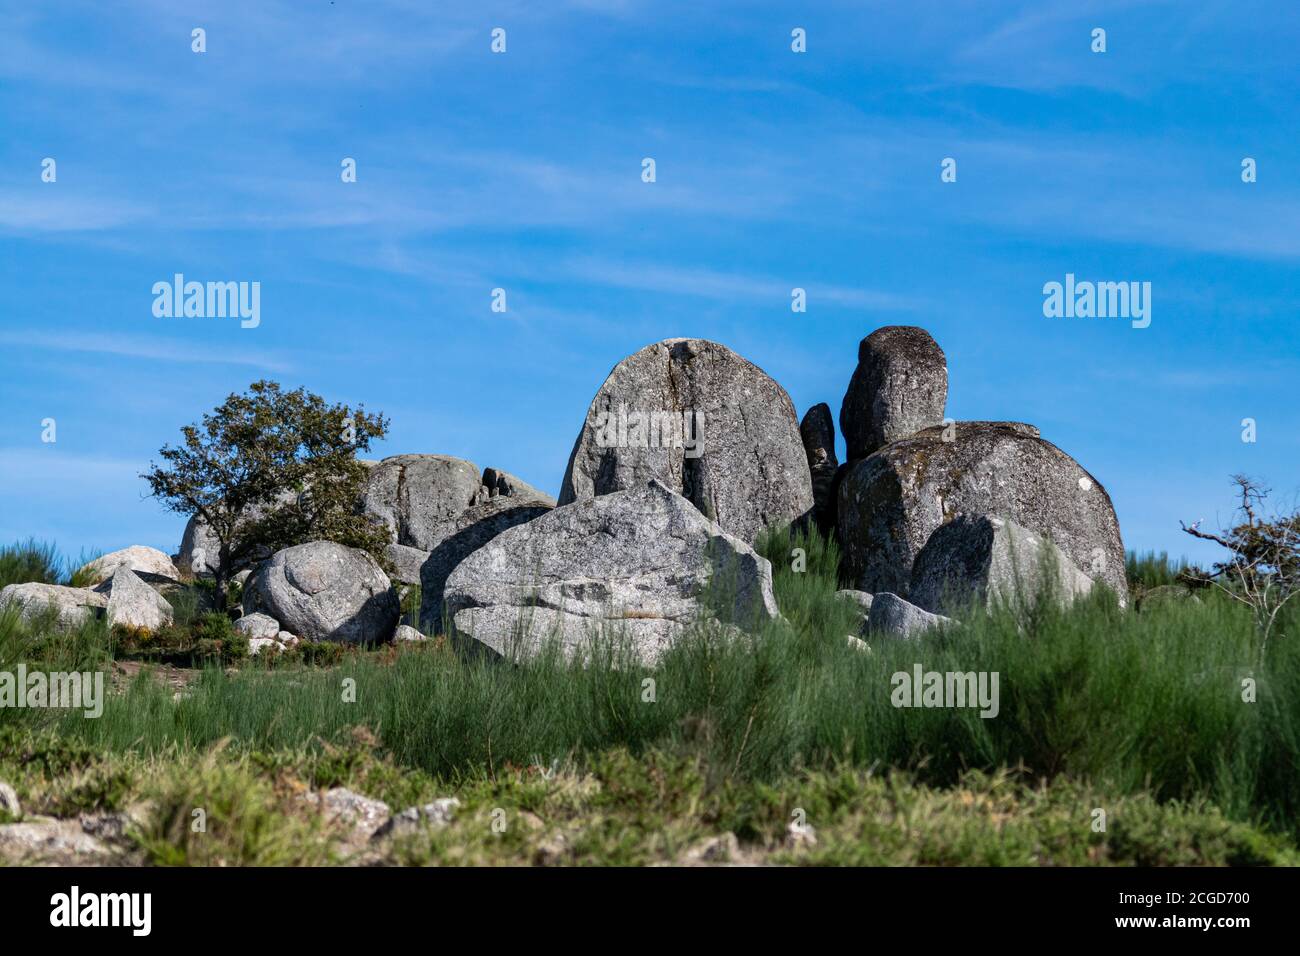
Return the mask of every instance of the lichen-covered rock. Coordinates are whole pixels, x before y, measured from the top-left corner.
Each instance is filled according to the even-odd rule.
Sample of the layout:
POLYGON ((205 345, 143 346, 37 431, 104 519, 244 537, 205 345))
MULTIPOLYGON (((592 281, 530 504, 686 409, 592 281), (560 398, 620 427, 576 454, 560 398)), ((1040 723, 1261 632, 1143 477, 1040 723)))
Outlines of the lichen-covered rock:
POLYGON ((260 565, 245 587, 245 611, 263 610, 284 628, 306 640, 357 643, 385 641, 391 638, 400 614, 398 599, 388 578, 367 552, 320 540, 281 550, 260 565))
POLYGON ((17 607, 21 618, 29 622, 48 614, 52 615, 57 625, 62 628, 73 628, 104 614, 108 603, 107 596, 90 589, 31 582, 7 585, 0 592, 0 609, 12 604, 17 607))
POLYGON ((919 608, 895 594, 885 592, 874 595, 868 622, 868 632, 903 638, 912 638, 938 626, 955 624, 948 618, 919 608))
POLYGON ((111 578, 119 567, 126 567, 147 582, 152 577, 174 581, 179 580, 178 572, 171 558, 158 549, 140 545, 132 546, 108 553, 88 563, 78 570, 77 575, 87 582, 86 586, 93 587, 111 578))
POLYGON ((862 340, 859 346, 859 360, 841 407, 840 428, 845 438, 847 459, 852 462, 865 457, 885 445, 943 421, 947 395, 948 372, 944 353, 928 332, 921 328, 908 326, 889 326, 878 329, 862 340))
POLYGON ((472 462, 450 456, 431 454, 405 454, 386 458, 370 469, 362 505, 364 511, 388 526, 394 543, 428 552, 448 534, 447 528, 472 502, 482 486, 482 475, 472 462))
POLYGON ((840 482, 837 527, 846 572, 862 590, 908 595, 914 559, 939 527, 962 513, 999 515, 1050 540, 1086 575, 1113 588, 1123 603, 1128 595, 1119 525, 1109 496, 1101 484, 1059 448, 1025 430, 1002 423, 961 422, 954 425, 933 427, 888 445, 851 467, 840 482))
POLYGON ((1093 582, 1054 543, 1008 519, 982 515, 961 515, 935 530, 913 564, 908 598, 917 606, 938 613, 952 613, 971 603, 989 608, 999 604, 1014 609, 1030 609, 1046 587, 1063 603, 1090 592, 1093 582))
POLYGON ((628 640, 638 658, 651 663, 695 621, 710 615, 728 624, 744 626, 777 616, 769 563, 743 542, 703 516, 693 505, 658 481, 653 479, 638 487, 583 500, 556 509, 523 525, 504 531, 460 563, 447 580, 444 598, 458 632, 501 655, 526 657, 552 638, 560 640, 568 653, 580 653, 599 634, 628 640), (711 582, 715 586, 708 602, 703 592, 711 582))
POLYGON ((814 504, 814 515, 817 526, 825 535, 833 530, 835 523, 835 480, 839 465, 835 449, 834 423, 829 406, 823 402, 809 409, 800 425, 800 433, 810 471, 814 504))
POLYGON ((813 505, 811 478, 793 406, 785 390, 760 369, 723 346, 706 340, 677 338, 649 345, 618 363, 597 392, 573 448, 560 493, 561 505, 640 486, 652 478, 680 494, 729 532, 750 543, 768 525, 796 521, 811 512, 813 505))
POLYGON ((118 625, 155 631, 173 622, 173 610, 170 603, 126 566, 120 564, 112 577, 99 588, 108 590, 106 616, 110 626, 118 625))

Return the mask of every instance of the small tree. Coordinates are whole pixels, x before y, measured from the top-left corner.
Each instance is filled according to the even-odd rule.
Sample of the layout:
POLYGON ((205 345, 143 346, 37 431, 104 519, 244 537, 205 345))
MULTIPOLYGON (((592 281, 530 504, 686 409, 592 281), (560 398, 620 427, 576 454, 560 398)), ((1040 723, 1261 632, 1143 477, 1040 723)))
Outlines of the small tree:
POLYGON ((245 395, 231 395, 198 425, 183 426, 180 446, 164 446, 159 453, 165 465, 153 464, 143 476, 154 495, 171 510, 200 517, 219 544, 218 553, 204 557, 214 569, 218 606, 225 608, 227 586, 232 575, 265 553, 310 540, 328 540, 369 551, 381 560, 387 531, 361 513, 359 503, 368 472, 355 454, 386 434, 388 421, 382 414, 368 415, 364 409, 330 404, 302 388, 285 393, 277 383, 263 380, 253 383, 245 395))
POLYGON ((1182 524, 1183 530, 1194 537, 1215 542, 1229 551, 1229 558, 1218 563, 1208 572, 1189 570, 1182 575, 1191 585, 1214 586, 1251 609, 1265 646, 1283 608, 1300 592, 1300 512, 1270 517, 1260 514, 1270 491, 1246 475, 1234 475, 1233 480, 1239 496, 1238 524, 1219 534, 1201 531, 1197 522, 1190 526, 1182 524))

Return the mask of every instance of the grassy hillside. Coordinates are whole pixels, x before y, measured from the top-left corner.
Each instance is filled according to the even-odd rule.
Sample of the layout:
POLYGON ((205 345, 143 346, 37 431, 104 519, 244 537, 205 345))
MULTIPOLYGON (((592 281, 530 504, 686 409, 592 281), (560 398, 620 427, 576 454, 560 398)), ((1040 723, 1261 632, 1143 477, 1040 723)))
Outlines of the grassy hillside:
MULTIPOLYGON (((0 774, 33 800, 58 808, 71 779, 106 779, 104 801, 144 799, 163 807, 204 800, 203 787, 240 789, 278 821, 286 779, 308 788, 345 783, 401 807, 436 796, 458 795, 464 806, 456 824, 410 854, 409 861, 630 862, 676 859, 709 834, 735 833, 742 857, 833 863, 1060 863, 1291 862, 1300 825, 1300 620, 1288 619, 1262 656, 1249 614, 1212 594, 1125 612, 1104 592, 1062 611, 1049 599, 1015 612, 964 615, 960 626, 913 642, 873 640, 869 654, 847 645, 856 628, 856 609, 835 596, 837 555, 823 542, 774 534, 765 541, 784 618, 744 640, 721 641, 702 627, 651 671, 632 663, 612 634, 600 658, 580 667, 555 654, 524 664, 468 658, 441 641, 411 648, 349 651, 323 666, 285 660, 202 667, 181 690, 144 669, 109 699, 102 717, 0 710, 0 774), (927 671, 998 672, 998 716, 984 720, 974 708, 902 709, 891 703, 891 676, 920 664, 927 671), (497 840, 485 821, 493 808, 537 818, 518 842, 497 840), (786 828, 798 808, 818 832, 816 845, 787 845, 786 828), (67 762, 38 756, 72 748, 76 772, 55 772, 67 762), (567 833, 558 857, 538 849, 556 833, 567 833), (789 553, 797 546, 807 553, 807 571, 793 572, 789 553), (1097 808, 1107 811, 1107 832, 1091 829, 1097 808), (1243 680, 1254 682, 1255 701, 1243 701, 1243 680)), ((120 640, 97 624, 59 638, 0 617, 0 670, 21 659, 57 670, 97 666, 119 654, 120 640)), ((226 852, 245 862, 289 862, 310 851, 222 849, 155 818, 140 840, 153 862, 201 862, 226 852)), ((313 844, 322 861, 331 852, 325 840, 313 844)))

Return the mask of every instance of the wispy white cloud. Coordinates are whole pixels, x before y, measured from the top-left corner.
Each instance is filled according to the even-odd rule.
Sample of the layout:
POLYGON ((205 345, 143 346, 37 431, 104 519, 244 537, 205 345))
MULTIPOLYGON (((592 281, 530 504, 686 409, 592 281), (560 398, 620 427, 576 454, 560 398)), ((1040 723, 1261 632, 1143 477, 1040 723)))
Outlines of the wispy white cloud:
POLYGON ((0 332, 0 343, 11 348, 110 355, 125 358, 210 365, 220 364, 252 367, 282 373, 292 370, 288 363, 268 352, 237 348, 214 348, 210 345, 197 345, 169 339, 113 336, 72 331, 58 335, 38 332, 10 332, 0 332))
MULTIPOLYGON (((43 193, 0 191, 0 230, 36 232, 67 232, 109 230, 146 220, 154 215, 154 209, 148 204, 131 201, 80 197, 59 191, 64 188, 56 184, 47 184, 43 193)), ((38 174, 33 167, 33 179, 38 174)))
POLYGON ((588 257, 561 262, 557 268, 561 273, 594 284, 662 293, 721 300, 766 301, 789 303, 793 287, 806 289, 811 304, 822 301, 853 308, 910 311, 924 304, 914 296, 891 292, 810 281, 794 276, 787 280, 772 277, 724 272, 700 268, 687 268, 643 262, 639 263, 588 257))

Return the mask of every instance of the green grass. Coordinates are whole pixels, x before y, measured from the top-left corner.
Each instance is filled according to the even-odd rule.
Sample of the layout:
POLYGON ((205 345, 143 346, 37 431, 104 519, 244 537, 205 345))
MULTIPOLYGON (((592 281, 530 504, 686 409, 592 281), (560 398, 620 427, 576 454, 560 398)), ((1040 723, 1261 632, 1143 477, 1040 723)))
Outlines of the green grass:
POLYGON ((1149 794, 1126 795, 1063 779, 1048 787, 1030 786, 1007 773, 966 772, 951 788, 930 787, 908 773, 847 767, 787 773, 770 782, 728 780, 717 784, 698 756, 616 749, 593 756, 586 768, 562 767, 548 778, 530 767, 468 775, 455 787, 459 804, 451 826, 380 845, 349 843, 347 829, 323 819, 303 798, 310 791, 342 786, 386 801, 394 811, 447 795, 447 783, 396 763, 364 732, 349 733, 340 745, 282 751, 244 751, 221 744, 200 751, 174 747, 155 754, 103 754, 48 733, 32 734, 12 728, 0 732, 0 776, 12 779, 32 814, 125 811, 132 820, 127 849, 135 861, 161 865, 312 865, 356 861, 358 852, 391 863, 455 865, 640 865, 698 860, 700 848, 728 833, 738 838, 736 854, 716 856, 717 862, 810 865, 1296 865, 1298 855, 1285 838, 1229 819, 1204 800, 1156 802, 1149 794), (794 822, 803 826, 803 840, 790 839, 794 822), (1097 810, 1105 810, 1105 829, 1094 827, 1097 810), (203 811, 204 828, 195 830, 195 810, 203 811))
POLYGON ((1167 552, 1140 552, 1129 550, 1126 554, 1126 575, 1130 588, 1140 593, 1153 588, 1177 583, 1181 573, 1191 568, 1191 563, 1185 558, 1171 559, 1167 552))
POLYGON ((98 557, 98 553, 82 553, 78 559, 63 556, 54 544, 29 539, 0 548, 0 588, 11 584, 32 583, 59 584, 76 587, 84 587, 90 584, 87 576, 79 573, 81 568, 98 557))
MULTIPOLYGON (((848 647, 843 637, 856 631, 856 608, 835 597, 837 555, 827 542, 775 532, 760 544, 773 563, 775 587, 784 618, 741 640, 722 641, 704 627, 670 651, 653 671, 637 664, 612 640, 584 668, 553 651, 525 664, 462 656, 446 643, 346 655, 324 667, 206 669, 176 702, 172 690, 145 673, 108 704, 99 720, 60 714, 51 728, 63 742, 126 760, 197 760, 218 746, 234 761, 271 753, 319 763, 364 727, 387 763, 433 791, 469 793, 555 765, 584 780, 620 753, 652 780, 660 763, 688 766, 699 779, 699 801, 717 801, 716 826, 765 845, 776 838, 773 819, 754 822, 725 804, 726 793, 741 793, 744 807, 770 792, 778 805, 808 785, 825 797, 817 815, 838 821, 830 793, 853 791, 842 826, 859 835, 850 849, 805 850, 824 862, 1030 862, 1038 845, 1050 860, 1083 862, 1078 847, 1092 847, 1104 862, 1273 859, 1300 834, 1300 619, 1289 617, 1263 656, 1250 616, 1233 603, 1208 593, 1202 603, 1175 602, 1141 614, 1123 610, 1104 589, 1064 610, 1048 597, 1026 608, 965 616, 960 627, 913 642, 873 639, 869 655, 848 647), (919 664, 927 671, 999 672, 1000 714, 983 720, 974 709, 897 709, 891 704, 891 676, 919 664), (1055 844, 1042 840, 1090 806, 1127 806, 1130 830, 1112 830, 1102 850, 1072 829, 1055 844), (927 808, 921 848, 890 840, 877 817, 894 797, 890 786, 907 790, 906 805, 927 808), (994 807, 1007 794, 997 839, 966 834, 954 799, 967 790, 994 807), (803 548, 807 571, 791 570, 794 548, 803 548), (1243 678, 1255 681, 1257 699, 1242 701, 1243 678)), ((624 850, 599 842, 598 857, 638 862, 660 851, 632 840, 624 850)), ((0 712, 0 722, 31 719, 30 712, 0 712)), ((451 849, 432 847, 430 859, 442 860, 451 849)))

